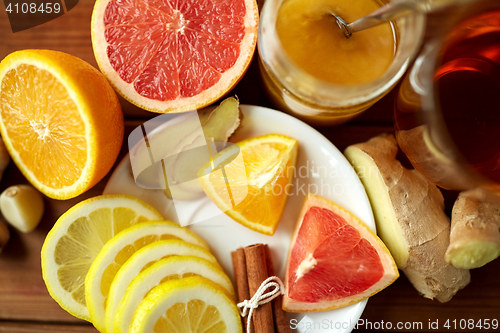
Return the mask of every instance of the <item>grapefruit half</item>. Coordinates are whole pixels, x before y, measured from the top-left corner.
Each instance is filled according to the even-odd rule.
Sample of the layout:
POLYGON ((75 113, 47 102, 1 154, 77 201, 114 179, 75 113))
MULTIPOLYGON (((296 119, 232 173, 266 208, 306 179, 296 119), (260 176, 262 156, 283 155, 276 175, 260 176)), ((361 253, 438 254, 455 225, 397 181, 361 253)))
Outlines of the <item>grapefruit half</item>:
POLYGON ((394 260, 384 243, 361 221, 351 213, 335 203, 318 196, 309 194, 302 209, 292 241, 288 258, 285 281, 286 294, 283 299, 283 310, 290 312, 309 312, 324 311, 349 305, 360 301, 374 294, 388 286, 400 276, 394 260))
POLYGON ((255 0, 96 0, 92 17, 92 42, 95 56, 100 69, 119 93, 132 103, 144 109, 158 113, 190 111, 208 105, 220 98, 238 82, 250 64, 256 46, 259 15, 255 0))

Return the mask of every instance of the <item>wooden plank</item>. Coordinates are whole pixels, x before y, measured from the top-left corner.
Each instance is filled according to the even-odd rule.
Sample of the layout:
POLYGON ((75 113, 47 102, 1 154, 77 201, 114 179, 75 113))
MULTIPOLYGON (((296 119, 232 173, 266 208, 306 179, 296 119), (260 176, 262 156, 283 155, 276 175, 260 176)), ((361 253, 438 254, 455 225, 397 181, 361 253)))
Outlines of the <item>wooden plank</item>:
MULTIPOLYGON (((64 311, 49 295, 42 278, 40 258, 40 252, 45 236, 59 216, 79 201, 102 193, 104 183, 100 183, 88 192, 76 198, 65 201, 60 201, 44 198, 45 204, 45 212, 41 223, 33 232, 25 234, 10 228, 11 234, 11 239, 0 256, 0 319, 81 322, 64 311)), ((12 162, 8 168, 1 183, 0 192, 9 186, 27 182, 12 162)))
POLYGON ((65 333, 69 332, 76 333, 94 333, 98 332, 94 327, 89 324, 87 325, 66 325, 56 324, 34 323, 10 322, 4 322, 0 321, 0 333, 44 333, 48 332, 55 333, 65 333))
POLYGON ((0 58, 4 57, 11 52, 23 49, 30 49, 34 48, 43 49, 51 49, 69 53, 79 57, 95 66, 97 65, 93 55, 90 34, 90 20, 94 1, 80 1, 74 9, 58 18, 36 27, 15 33, 12 32, 7 14, 2 5, 0 5, 0 34, 3 38, 0 48, 0 58))
POLYGON ((452 300, 446 303, 439 303, 438 301, 426 299, 420 296, 403 274, 394 284, 370 298, 362 317, 366 322, 358 327, 361 330, 370 330, 375 323, 391 323, 395 328, 398 322, 423 323, 423 329, 402 329, 396 331, 413 332, 418 331, 422 332, 429 331, 429 322, 439 321, 439 329, 432 331, 443 332, 482 331, 478 328, 461 330, 459 324, 460 320, 472 320, 476 323, 485 319, 497 319, 500 323, 500 290, 496 277, 500 272, 500 261, 496 260, 483 267, 471 271, 471 283, 455 295, 452 300), (446 320, 450 320, 451 328, 444 327, 446 320), (453 329, 453 320, 457 320, 457 329, 453 329), (366 323, 371 322, 372 326, 366 323))

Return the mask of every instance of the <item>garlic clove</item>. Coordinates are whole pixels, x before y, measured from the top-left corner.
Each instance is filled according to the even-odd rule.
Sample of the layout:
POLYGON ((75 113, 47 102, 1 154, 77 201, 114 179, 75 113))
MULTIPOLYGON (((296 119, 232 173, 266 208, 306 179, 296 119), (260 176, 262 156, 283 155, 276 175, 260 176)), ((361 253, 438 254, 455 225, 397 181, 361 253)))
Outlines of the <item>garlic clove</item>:
POLYGON ((0 196, 0 208, 3 215, 7 222, 20 231, 26 233, 35 229, 40 222, 44 211, 44 204, 42 196, 36 189, 28 185, 18 185, 7 188, 0 196))

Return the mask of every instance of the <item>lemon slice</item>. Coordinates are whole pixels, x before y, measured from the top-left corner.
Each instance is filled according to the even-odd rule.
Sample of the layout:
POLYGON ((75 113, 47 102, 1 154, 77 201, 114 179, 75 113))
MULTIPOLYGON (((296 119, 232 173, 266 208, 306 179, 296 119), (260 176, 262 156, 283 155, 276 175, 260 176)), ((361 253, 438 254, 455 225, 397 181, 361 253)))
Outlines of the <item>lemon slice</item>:
POLYGON ((237 143, 243 158, 233 158, 238 152, 236 146, 229 147, 215 156, 212 162, 207 163, 198 174, 200 182, 205 193, 217 206, 234 220, 251 229, 269 235, 273 235, 280 221, 287 199, 294 173, 298 147, 298 141, 287 136, 276 134, 269 134, 245 140, 237 143), (246 173, 238 172, 245 169, 246 173))
POLYGON ((119 305, 124 295, 124 292, 136 276, 159 261, 172 256, 195 256, 206 260, 218 267, 220 267, 215 257, 208 251, 201 247, 178 240, 165 240, 152 243, 142 248, 132 255, 122 266, 114 278, 109 290, 106 311, 111 313, 116 312, 119 305))
POLYGON ((78 318, 90 320, 85 301, 85 291, 84 283, 85 277, 93 261, 106 242, 119 232, 139 222, 162 219, 161 215, 150 206, 135 198, 123 195, 104 195, 85 200, 72 207, 58 219, 45 239, 41 252, 41 262, 43 278, 50 294, 59 304, 62 308, 78 318))
POLYGON ((138 275, 131 283, 126 290, 120 290, 120 294, 121 298, 114 298, 120 303, 118 308, 115 313, 109 306, 106 310, 106 331, 116 333, 127 333, 129 329, 133 315, 139 304, 146 296, 151 289, 164 282, 171 280, 183 278, 191 276, 201 276, 206 278, 217 284, 224 289, 231 299, 235 300, 235 293, 231 282, 225 273, 217 266, 204 259, 192 256, 176 256, 163 259, 153 265, 138 275))
POLYGON ((159 240, 177 239, 202 247, 208 250, 206 243, 197 236, 190 230, 170 221, 157 221, 153 222, 145 222, 127 229, 109 241, 101 250, 89 269, 85 281, 85 291, 86 303, 92 323, 100 331, 104 331, 106 302, 110 286, 117 272, 128 259, 138 250, 149 244, 159 240))
POLYGON ((239 312, 234 302, 227 296, 222 288, 213 282, 201 276, 194 276, 166 282, 154 288, 140 304, 133 316, 131 328, 129 333, 183 333, 187 332, 194 333, 242 333, 242 327, 239 312))
POLYGON ((104 76, 91 65, 80 59, 62 52, 47 50, 21 50, 8 55, 0 64, 0 127, 1 135, 10 154, 23 175, 40 191, 51 198, 60 199, 67 199, 75 197, 92 187, 106 175, 113 165, 120 151, 123 138, 124 128, 123 116, 119 101, 113 89, 104 76))

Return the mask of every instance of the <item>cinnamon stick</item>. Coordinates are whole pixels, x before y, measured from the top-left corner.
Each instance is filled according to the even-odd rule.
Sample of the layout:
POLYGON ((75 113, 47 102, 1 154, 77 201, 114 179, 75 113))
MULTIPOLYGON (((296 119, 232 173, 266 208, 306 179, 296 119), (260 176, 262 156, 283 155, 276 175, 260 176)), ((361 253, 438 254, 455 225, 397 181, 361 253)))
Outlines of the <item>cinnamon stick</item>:
MULTIPOLYGON (((237 291, 238 303, 242 302, 245 300, 250 300, 251 297, 248 284, 247 271, 247 267, 246 263, 245 254, 243 248, 239 248, 239 249, 231 253, 234 272, 235 273, 236 287, 237 291)), ((241 317, 242 323, 243 331, 246 332, 247 324, 247 318, 241 317)), ((251 332, 255 332, 253 327, 253 323, 251 323, 251 332)))
MULTIPOLYGON (((281 295, 271 301, 272 306, 274 322, 275 332, 278 333, 291 333, 291 327, 286 314, 282 308, 282 300, 283 296, 281 295)), ((268 276, 276 276, 276 274, 272 261, 269 248, 267 245, 265 245, 266 261, 268 276)))
MULTIPOLYGON (((261 285, 268 277, 266 261, 266 255, 265 246, 262 244, 255 244, 244 249, 247 271, 248 284, 250 293, 253 296, 257 291, 261 285)), ((272 306, 271 303, 266 303, 254 310, 253 319, 254 330, 253 333, 274 333, 274 326, 272 306)))

